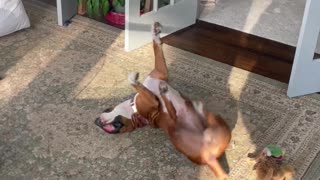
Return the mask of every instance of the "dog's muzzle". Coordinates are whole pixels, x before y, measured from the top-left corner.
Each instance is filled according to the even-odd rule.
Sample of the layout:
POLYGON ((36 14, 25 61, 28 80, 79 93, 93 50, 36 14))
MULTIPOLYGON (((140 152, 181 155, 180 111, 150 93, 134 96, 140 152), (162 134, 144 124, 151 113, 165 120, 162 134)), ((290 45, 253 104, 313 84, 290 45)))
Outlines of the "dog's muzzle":
POLYGON ((105 124, 101 122, 101 118, 100 117, 96 118, 95 123, 95 124, 106 132, 112 134, 116 134, 120 132, 120 130, 124 125, 121 121, 122 117, 119 115, 114 118, 114 119, 111 123, 105 124))

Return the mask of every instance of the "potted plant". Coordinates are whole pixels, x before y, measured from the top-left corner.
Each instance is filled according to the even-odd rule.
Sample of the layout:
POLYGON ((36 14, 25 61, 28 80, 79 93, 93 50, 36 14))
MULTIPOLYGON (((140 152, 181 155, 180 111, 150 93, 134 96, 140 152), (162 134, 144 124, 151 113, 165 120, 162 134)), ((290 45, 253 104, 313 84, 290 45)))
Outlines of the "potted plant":
MULTIPOLYGON (((86 8, 87 14, 90 18, 98 18, 98 20, 101 16, 105 16, 109 10, 110 6, 110 5, 108 0, 86 0, 86 8)), ((85 1, 85 0, 81 0, 84 1, 85 1)))

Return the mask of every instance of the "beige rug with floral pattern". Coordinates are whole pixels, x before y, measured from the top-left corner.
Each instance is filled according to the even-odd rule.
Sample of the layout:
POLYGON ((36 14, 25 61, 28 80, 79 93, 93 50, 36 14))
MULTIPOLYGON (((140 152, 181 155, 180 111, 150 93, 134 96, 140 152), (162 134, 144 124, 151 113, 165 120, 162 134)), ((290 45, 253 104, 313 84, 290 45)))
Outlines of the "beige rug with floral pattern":
MULTIPOLYGON (((55 8, 32 0, 24 0, 24 4, 32 22, 32 28, 0 38, 0 72, 6 76, 0 83, 0 179, 143 179, 184 180, 195 179, 206 180, 215 177, 207 167, 194 165, 183 156, 175 151, 165 134, 160 129, 143 128, 131 133, 120 135, 107 135, 95 126, 93 121, 103 109, 112 106, 132 96, 134 92, 127 82, 128 72, 139 71, 144 78, 153 66, 152 47, 149 45, 129 53, 123 51, 124 32, 114 28, 83 17, 76 17, 68 28, 57 26, 55 8)), ((233 131, 233 136, 230 146, 222 160, 232 179, 253 179, 254 175, 252 168, 253 162, 247 158, 247 154, 270 143, 277 144, 286 150, 285 161, 297 169, 296 179, 319 179, 320 123, 320 100, 319 95, 290 99, 286 96, 286 85, 239 69, 228 66, 164 44, 164 49, 170 71, 170 79, 172 86, 194 99, 203 99, 209 109, 227 119, 233 131)))

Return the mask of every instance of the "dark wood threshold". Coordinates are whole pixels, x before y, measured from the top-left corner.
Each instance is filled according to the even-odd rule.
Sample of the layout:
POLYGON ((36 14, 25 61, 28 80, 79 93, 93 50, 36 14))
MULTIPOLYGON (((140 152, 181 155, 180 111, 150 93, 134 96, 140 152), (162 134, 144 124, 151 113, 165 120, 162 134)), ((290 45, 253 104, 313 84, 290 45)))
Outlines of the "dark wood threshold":
POLYGON ((51 5, 57 7, 56 2, 56 0, 38 0, 40 1, 51 5))
POLYGON ((224 63, 252 72, 283 82, 288 83, 290 75, 295 52, 295 47, 287 45, 274 41, 263 38, 232 29, 198 20, 196 24, 167 36, 168 37, 163 38, 164 43, 168 44, 181 49, 224 63))

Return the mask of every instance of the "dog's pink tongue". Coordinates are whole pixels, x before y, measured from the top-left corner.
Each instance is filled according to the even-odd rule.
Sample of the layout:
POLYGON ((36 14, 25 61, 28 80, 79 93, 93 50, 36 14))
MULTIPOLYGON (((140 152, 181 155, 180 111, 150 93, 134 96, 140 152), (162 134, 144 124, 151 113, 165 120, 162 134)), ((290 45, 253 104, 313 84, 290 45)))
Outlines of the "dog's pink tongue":
POLYGON ((106 125, 104 126, 103 127, 103 128, 105 131, 110 133, 111 132, 115 130, 115 127, 112 125, 106 125))

